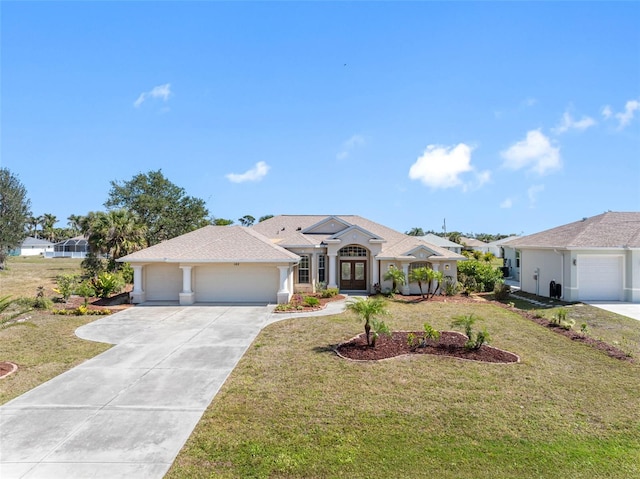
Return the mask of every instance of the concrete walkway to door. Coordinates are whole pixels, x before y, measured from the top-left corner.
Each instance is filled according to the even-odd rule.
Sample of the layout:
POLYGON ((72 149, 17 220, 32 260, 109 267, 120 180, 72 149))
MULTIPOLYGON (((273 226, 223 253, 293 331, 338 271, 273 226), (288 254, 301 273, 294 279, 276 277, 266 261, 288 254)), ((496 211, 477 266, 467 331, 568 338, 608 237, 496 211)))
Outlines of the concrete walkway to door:
MULTIPOLYGON (((77 335, 85 339, 116 344, 113 348, 58 376, 0 407, 0 475, 1 479, 66 478, 137 478, 152 479, 164 476, 209 404, 259 332, 266 325, 291 316, 272 313, 272 306, 153 306, 141 305, 101 319, 77 329, 77 335)), ((318 314, 330 314, 342 311, 344 304, 341 300, 318 314)))

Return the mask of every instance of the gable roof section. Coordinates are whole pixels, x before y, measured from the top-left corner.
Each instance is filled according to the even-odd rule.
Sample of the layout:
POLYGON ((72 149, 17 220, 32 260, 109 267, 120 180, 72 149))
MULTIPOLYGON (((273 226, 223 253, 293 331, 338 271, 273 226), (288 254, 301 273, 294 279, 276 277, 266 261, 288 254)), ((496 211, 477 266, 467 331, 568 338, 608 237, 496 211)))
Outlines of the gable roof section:
POLYGON ((474 238, 469 238, 460 236, 460 241, 464 244, 461 246, 465 245, 469 247, 485 247, 489 244, 474 238))
POLYGON ((607 212, 602 214, 530 235, 509 241, 504 245, 519 248, 640 248, 640 212, 607 212))
POLYGON ((464 260, 463 256, 441 247, 429 243, 418 237, 407 235, 357 215, 279 215, 252 226, 251 228, 268 237, 279 246, 288 247, 303 246, 301 235, 314 245, 319 245, 328 240, 335 239, 348 231, 357 231, 370 237, 375 241, 382 244, 378 258, 407 259, 413 259, 411 252, 421 248, 431 252, 430 257, 436 256, 441 259, 464 260), (338 227, 339 223, 345 225, 340 231, 333 233, 330 225, 333 221, 333 228, 338 227), (328 233, 316 233, 324 230, 328 233))
POLYGON ((252 229, 240 226, 207 226, 123 257, 117 260, 123 262, 265 262, 279 262, 290 263, 299 261, 299 257, 293 253, 273 243, 269 239, 252 229))
POLYGON ((490 246, 500 246, 511 241, 515 239, 520 238, 520 236, 515 235, 504 238, 487 243, 490 246))

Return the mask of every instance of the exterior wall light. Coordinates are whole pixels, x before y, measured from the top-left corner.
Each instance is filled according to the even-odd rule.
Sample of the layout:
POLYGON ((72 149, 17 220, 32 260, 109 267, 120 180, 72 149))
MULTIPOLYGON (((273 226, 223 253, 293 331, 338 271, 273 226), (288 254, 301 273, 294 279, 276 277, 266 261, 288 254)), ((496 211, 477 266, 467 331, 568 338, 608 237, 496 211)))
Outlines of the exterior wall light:
POLYGON ((577 260, 575 257, 572 261, 573 265, 576 266, 577 266, 577 260))

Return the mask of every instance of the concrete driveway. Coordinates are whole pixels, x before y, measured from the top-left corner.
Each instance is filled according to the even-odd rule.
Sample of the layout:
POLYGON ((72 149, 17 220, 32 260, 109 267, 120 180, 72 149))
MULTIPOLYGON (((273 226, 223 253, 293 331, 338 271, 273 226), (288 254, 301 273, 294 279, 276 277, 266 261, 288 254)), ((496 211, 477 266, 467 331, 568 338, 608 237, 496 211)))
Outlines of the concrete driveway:
POLYGON ((610 302, 590 301, 585 303, 623 316, 625 316, 633 319, 640 320, 640 303, 620 302, 610 302))
MULTIPOLYGON (((209 404, 256 336, 266 324, 288 317, 274 314, 267 306, 138 306, 98 320, 77 330, 77 335, 85 339, 116 344, 113 348, 45 383, 0 407, 0 477, 4 479, 17 478, 139 478, 150 479, 163 477, 209 404)), ((338 304, 325 313, 338 312, 338 304)))

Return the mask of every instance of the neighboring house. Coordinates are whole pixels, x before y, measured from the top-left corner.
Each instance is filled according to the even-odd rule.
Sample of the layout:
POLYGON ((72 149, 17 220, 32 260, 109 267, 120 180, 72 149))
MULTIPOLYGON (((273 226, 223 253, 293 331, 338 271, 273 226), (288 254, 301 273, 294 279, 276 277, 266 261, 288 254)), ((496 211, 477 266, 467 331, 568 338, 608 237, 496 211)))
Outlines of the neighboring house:
POLYGON ((545 296, 553 296, 550 292, 551 281, 561 285, 562 300, 571 301, 587 301, 591 300, 640 302, 640 212, 609 212, 527 236, 512 240, 505 244, 520 251, 520 282, 522 291, 545 296))
POLYGON ((45 253, 45 257, 63 257, 78 258, 85 259, 89 252, 89 245, 87 239, 83 236, 79 236, 56 243, 54 246, 54 251, 45 253))
POLYGON ((478 251, 483 253, 487 253, 489 251, 489 247, 487 243, 483 242, 483 241, 472 238, 462 237, 461 235, 460 241, 463 246, 463 249, 466 250, 478 251))
POLYGON ((417 236, 421 239, 426 242, 449 250, 456 253, 461 254, 462 250, 462 245, 451 241, 446 238, 441 237, 432 233, 429 233, 423 236, 417 236))
POLYGON ((520 264, 519 252, 508 244, 512 240, 519 238, 519 236, 512 236, 488 243, 489 252, 498 258, 503 258, 503 267, 508 269, 508 273, 505 276, 519 281, 520 273, 519 262, 520 264))
MULTIPOLYGON (((133 303, 149 301, 178 301, 184 305, 202 302, 238 302, 287 303, 296 292, 314 292, 320 285, 344 291, 365 294, 391 288, 391 283, 381 280, 390 267, 401 268, 407 277, 412 268, 427 266, 454 278, 457 276, 457 261, 466 259, 456 253, 357 216, 281 215, 266 220, 251 227, 233 226, 208 226, 120 258, 118 261, 130 263, 134 271, 134 288, 131 295, 133 303)), ((402 294, 419 294, 419 289, 416 283, 402 287, 402 294)))
POLYGON ((31 256, 44 255, 48 252, 53 252, 54 244, 46 240, 32 237, 27 237, 22 243, 19 248, 11 251, 10 255, 15 256, 31 256))

